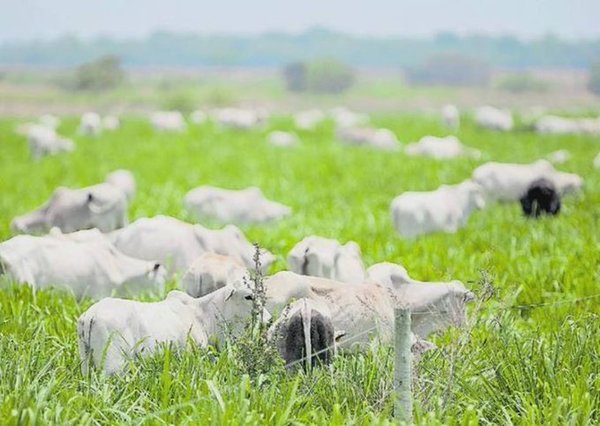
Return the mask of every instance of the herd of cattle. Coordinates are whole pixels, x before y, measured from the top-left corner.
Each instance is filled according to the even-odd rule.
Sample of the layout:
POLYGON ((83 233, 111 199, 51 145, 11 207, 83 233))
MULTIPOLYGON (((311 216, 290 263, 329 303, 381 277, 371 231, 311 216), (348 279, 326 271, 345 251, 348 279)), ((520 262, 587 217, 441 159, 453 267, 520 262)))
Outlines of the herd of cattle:
MULTIPOLYGON (((48 201, 36 210, 13 219, 11 228, 16 235, 0 244, 0 273, 12 281, 29 284, 34 288, 59 287, 68 289, 77 297, 99 300, 78 319, 78 336, 83 372, 93 365, 109 373, 122 371, 130 359, 153 352, 160 343, 170 342, 183 347, 190 339, 198 345, 221 344, 229 337, 239 333, 253 308, 255 295, 249 285, 257 250, 236 225, 270 223, 293 214, 290 207, 266 198, 258 187, 234 190, 203 186, 190 190, 181 202, 195 219, 221 222, 225 227, 215 230, 162 215, 128 222, 128 206, 136 194, 136 181, 131 171, 119 170, 110 173, 102 183, 79 189, 57 188, 48 201), (144 293, 162 293, 167 280, 175 278, 183 291, 173 291, 161 302, 147 303, 130 300, 144 293)), ((403 266, 384 262, 366 267, 358 245, 351 241, 346 243, 311 235, 296 244, 287 256, 288 270, 265 278, 266 304, 263 319, 277 318, 270 333, 287 363, 307 357, 309 362, 331 359, 337 348, 362 348, 374 341, 388 343, 393 337, 394 307, 411 308, 414 353, 420 353, 433 347, 426 339, 430 334, 464 322, 466 304, 475 297, 460 281, 424 283, 411 278, 403 266)), ((413 238, 430 232, 454 232, 465 226, 471 213, 497 202, 520 202, 526 215, 558 214, 562 195, 580 191, 584 180, 578 175, 557 171, 551 162, 543 159, 530 164, 486 163, 476 168, 468 180, 427 192, 404 192, 389 203, 393 225, 402 238, 413 238)), ((327 113, 319 110, 304 111, 293 116, 296 127, 307 132, 329 118, 335 122, 339 141, 382 149, 398 149, 400 144, 391 130, 369 127, 369 117, 340 107, 327 113)), ((75 144, 57 133, 59 119, 47 114, 37 122, 18 126, 17 132, 27 136, 33 159, 75 149, 75 144)), ((425 136, 419 142, 405 146, 405 154, 427 156, 441 160, 464 156, 480 158, 480 151, 462 145, 458 138, 425 136)), ((269 116, 265 111, 228 108, 209 112, 195 111, 189 121, 198 124, 210 119, 223 126, 243 130, 261 127, 269 116)), ((539 133, 600 133, 600 120, 563 118, 544 116, 534 126, 539 133)), ((480 126, 499 131, 509 131, 514 127, 511 112, 483 106, 474 117, 480 126)), ((120 128, 119 118, 88 113, 82 115, 79 132, 90 137, 120 128)), ((155 112, 149 118, 156 131, 182 132, 188 124, 179 112, 155 112)), ((276 147, 291 147, 301 142, 295 133, 275 131, 267 135, 267 142, 276 147)), ((441 113, 442 121, 454 132, 460 125, 460 115, 456 107, 446 106, 441 113)), ((261 272, 267 274, 276 256, 264 249, 259 249, 261 272)), ((569 153, 555 152, 557 162, 569 153)))

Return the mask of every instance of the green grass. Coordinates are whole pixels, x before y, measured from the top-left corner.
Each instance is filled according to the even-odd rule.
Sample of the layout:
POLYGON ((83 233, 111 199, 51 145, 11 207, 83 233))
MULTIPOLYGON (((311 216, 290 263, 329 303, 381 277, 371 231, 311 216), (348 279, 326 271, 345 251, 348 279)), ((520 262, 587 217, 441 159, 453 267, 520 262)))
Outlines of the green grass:
MULTIPOLYGON (((264 132, 221 131, 209 124, 192 128, 183 135, 156 134, 142 118, 126 117, 121 130, 94 139, 76 136, 76 119, 67 120, 59 130, 77 141, 76 152, 32 163, 24 139, 14 134, 15 120, 0 119, 0 239, 10 238, 10 219, 40 205, 58 185, 79 187, 101 181, 107 172, 117 168, 132 169, 138 181, 138 194, 130 210, 131 219, 162 213, 189 220, 182 207, 182 197, 191 188, 203 184, 237 188, 257 184, 268 197, 292 206, 295 215, 271 227, 247 227, 247 235, 279 256, 273 271, 285 268, 285 256, 297 241, 310 234, 359 242, 367 265, 386 260, 403 264, 415 278, 426 280, 460 279, 477 292, 483 275, 491 277, 499 294, 471 311, 472 323, 467 332, 452 330, 435 339, 440 348, 421 359, 415 381, 415 420, 422 424, 531 424, 582 425, 600 423, 600 298, 531 308, 509 309, 505 306, 571 301, 599 293, 599 265, 600 173, 592 168, 592 158, 600 149, 599 140, 587 137, 540 137, 526 133, 501 134, 478 130, 468 121, 459 134, 464 143, 483 150, 485 160, 528 162, 560 148, 568 148, 574 157, 560 169, 580 173, 586 180, 584 195, 566 199, 560 217, 535 221, 523 219, 518 205, 496 205, 474 214, 466 228, 453 235, 437 234, 403 242, 393 231, 388 210, 391 199, 403 191, 432 189, 467 178, 479 162, 473 160, 437 161, 337 145, 329 124, 314 133, 301 133, 303 145, 292 149, 275 149, 264 143, 264 132)), ((191 347, 180 353, 166 351, 133 366, 130 374, 121 377, 81 376, 77 348, 76 319, 92 302, 77 303, 72 297, 57 291, 32 292, 27 288, 10 285, 0 288, 0 424, 109 424, 385 424, 391 421, 393 365, 390 348, 380 348, 364 354, 339 356, 333 366, 309 374, 275 371, 252 381, 240 372, 230 351, 201 350, 191 347)), ((436 120, 415 116, 376 116, 375 123, 392 129, 407 143, 426 134, 444 135, 436 120)), ((273 126, 286 129, 291 121, 280 117, 273 126)))

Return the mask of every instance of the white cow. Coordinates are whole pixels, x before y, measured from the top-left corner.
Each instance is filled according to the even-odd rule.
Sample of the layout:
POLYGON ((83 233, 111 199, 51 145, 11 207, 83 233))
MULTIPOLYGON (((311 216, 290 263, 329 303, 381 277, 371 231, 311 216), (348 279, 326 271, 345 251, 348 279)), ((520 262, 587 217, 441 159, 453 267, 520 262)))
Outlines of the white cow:
POLYGON ((213 119, 220 125, 227 128, 242 130, 248 130, 261 127, 265 122, 268 116, 266 112, 262 110, 255 110, 235 108, 224 108, 213 111, 212 114, 213 119))
MULTIPOLYGON (((171 291, 163 301, 150 303, 111 298, 106 298, 93 305, 79 317, 77 328, 80 358, 82 362, 82 371, 85 375, 91 367, 101 368, 107 375, 122 372, 126 366, 128 361, 137 357, 151 354, 159 349, 161 344, 170 344, 181 350, 190 341, 201 347, 205 347, 214 342, 220 345, 229 337, 234 337, 239 334, 252 311, 253 303, 253 295, 250 289, 240 285, 224 287, 201 298, 197 299, 179 291, 171 291)), ((266 322, 270 319, 269 313, 265 311, 262 316, 266 322)))
POLYGON ((589 134, 596 135, 600 134, 600 119, 584 118, 568 118, 551 115, 547 115, 538 119, 535 125, 536 133, 556 135, 581 134, 589 134))
POLYGON ((40 116, 38 120, 39 124, 51 129, 56 130, 60 124, 60 118, 54 115, 50 114, 45 114, 41 116, 40 116))
POLYGON ((289 132, 279 131, 271 131, 267 136, 267 140, 269 144, 278 147, 291 147, 296 145, 299 143, 299 139, 297 135, 293 133, 289 132))
POLYGON ((57 227, 64 232, 72 232, 85 229, 96 228, 103 232, 108 232, 124 226, 128 223, 127 214, 128 204, 126 195, 122 189, 110 183, 103 183, 79 189, 72 189, 61 187, 56 189, 49 200, 41 207, 29 213, 14 219, 11 224, 11 229, 18 233, 41 233, 49 231, 53 227, 57 227))
POLYGON ((205 253, 194 261, 184 274, 181 280, 181 288, 185 290, 187 294, 193 297, 201 297, 227 285, 231 285, 236 282, 243 282, 245 278, 248 283, 250 278, 246 267, 238 259, 213 253, 205 253))
MULTIPOLYGON (((249 268, 253 268, 255 249, 236 226, 228 225, 220 230, 213 230, 205 228, 200 225, 193 225, 168 216, 156 216, 152 218, 141 218, 122 229, 112 233, 108 236, 118 249, 130 256, 148 260, 156 259, 166 266, 168 271, 172 274, 185 272, 199 256, 207 252, 230 256, 238 260, 249 268)), ((274 260, 274 255, 262 249, 260 259, 263 271, 267 270, 274 260)))
POLYGON ((412 312, 412 331, 419 336, 427 336, 452 324, 461 324, 465 316, 465 305, 475 299, 475 295, 466 289, 460 281, 440 282, 425 282, 412 279, 405 268, 401 265, 386 262, 372 265, 367 271, 367 280, 394 290, 394 297, 411 307, 412 312))
POLYGON ((481 127, 493 130, 503 131, 507 132, 512 130, 514 125, 513 118, 511 112, 507 110, 504 110, 489 106, 484 106, 477 109, 475 113, 475 122, 481 127))
POLYGON ((556 164, 563 164, 568 161, 571 157, 571 153, 567 150, 563 149, 555 151, 554 151, 547 155, 547 157, 546 157, 551 163, 556 164))
POLYGON ((578 175, 555 170, 551 163, 546 160, 539 160, 529 164, 520 164, 491 162, 483 164, 474 170, 472 176, 473 180, 483 186, 489 199, 494 199, 500 201, 518 201, 525 193, 532 182, 544 178, 550 180, 555 186, 561 195, 581 190, 583 183, 583 179, 578 175))
POLYGON ((185 209, 199 219, 210 219, 223 223, 246 224, 255 224, 272 222, 285 218, 291 214, 291 209, 283 204, 267 199, 259 188, 251 187, 240 190, 232 190, 219 188, 211 186, 200 186, 190 191, 185 195, 184 202, 185 209))
POLYGON ((82 135, 91 136, 98 136, 102 131, 102 120, 99 114, 92 112, 87 112, 82 115, 80 122, 79 131, 82 135))
POLYGON ((483 188, 475 182, 468 180, 456 185, 442 185, 436 190, 428 192, 405 192, 394 199, 391 204, 391 216, 395 229, 402 237, 413 238, 419 235, 437 232, 453 233, 465 226, 472 212, 476 209, 481 209, 485 207, 485 200, 483 188))
POLYGON ((10 279, 20 283, 27 283, 37 290, 52 287, 68 289, 78 298, 88 297, 98 299, 115 294, 131 297, 147 292, 162 292, 165 281, 166 273, 164 269, 159 263, 140 260, 121 254, 98 230, 83 231, 83 235, 63 235, 55 228, 51 234, 42 237, 26 235, 20 235, 0 244, 0 260, 4 271, 10 279))
POLYGON ((367 125, 369 123, 369 119, 368 115, 354 112, 345 107, 337 107, 332 109, 329 113, 335 124, 337 129, 346 128, 359 127, 367 125))
POLYGON ((155 111, 150 116, 150 120, 155 130, 163 132, 182 132, 186 130, 186 124, 183 115, 178 111, 155 111))
POLYGON ((27 137, 29 147, 31 155, 34 160, 37 160, 45 156, 71 152, 75 150, 75 145, 72 140, 63 138, 57 134, 53 128, 37 124, 25 124, 18 127, 17 132, 27 137))
POLYGON ((480 158, 481 154, 479 150, 464 146, 456 136, 439 137, 431 136, 424 136, 419 141, 419 142, 407 145, 405 149, 406 154, 413 156, 424 156, 439 159, 450 159, 462 157, 470 157, 475 159, 480 158))
POLYGON ((323 111, 316 109, 309 110, 303 111, 294 114, 294 121, 295 127, 301 130, 312 131, 321 123, 326 119, 326 115, 323 111))
POLYGON ((360 284, 364 281, 365 275, 364 265, 361 256, 360 248, 357 243, 351 241, 343 245, 336 240, 323 238, 316 236, 309 236, 294 246, 288 255, 288 266, 291 271, 300 274, 321 277, 352 284, 360 284))
POLYGON ((460 114, 458 109, 455 105, 450 104, 443 106, 441 111, 442 121, 444 126, 452 130, 457 131, 460 126, 460 114))
POLYGON ((136 184, 135 179, 132 173, 129 170, 119 169, 108 174, 105 179, 105 182, 110 184, 121 189, 125 194, 127 198, 128 202, 131 202, 135 196, 136 190, 136 184))
POLYGON ((442 283, 434 285, 426 291, 409 287, 402 291, 383 286, 375 282, 368 281, 361 285, 352 286, 327 279, 300 275, 287 271, 283 271, 276 274, 265 281, 267 296, 267 309, 271 312, 282 312, 290 301, 304 298, 308 298, 324 304, 329 310, 336 333, 346 333, 338 340, 341 348, 356 346, 363 347, 374 340, 384 344, 392 343, 394 333, 394 309, 401 307, 410 308, 419 319, 413 325, 414 329, 422 333, 419 337, 426 338, 428 334, 444 330, 450 325, 460 326, 464 321, 466 313, 465 305, 474 297, 460 282, 442 283))
POLYGON ((365 146, 371 147, 379 149, 393 151, 399 149, 399 142, 394 133, 387 129, 377 129, 361 127, 342 127, 337 132, 337 138, 342 142, 348 145, 365 146))

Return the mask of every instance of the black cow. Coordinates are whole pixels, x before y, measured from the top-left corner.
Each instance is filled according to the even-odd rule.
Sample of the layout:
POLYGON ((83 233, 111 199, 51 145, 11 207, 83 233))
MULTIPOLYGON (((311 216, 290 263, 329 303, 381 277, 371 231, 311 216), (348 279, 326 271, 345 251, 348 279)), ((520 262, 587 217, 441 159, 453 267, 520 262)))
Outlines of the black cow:
POLYGON ((561 206, 561 200, 554 184, 547 179, 543 178, 536 180, 530 184, 525 194, 521 197, 520 201, 524 214, 529 217, 536 218, 542 215, 556 215, 559 213, 561 206))

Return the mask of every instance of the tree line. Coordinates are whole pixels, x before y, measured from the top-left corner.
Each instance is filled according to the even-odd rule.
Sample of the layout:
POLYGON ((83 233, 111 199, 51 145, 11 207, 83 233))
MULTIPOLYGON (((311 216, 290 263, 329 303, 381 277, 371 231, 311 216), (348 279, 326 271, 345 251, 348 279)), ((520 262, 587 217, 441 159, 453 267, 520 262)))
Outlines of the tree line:
POLYGON ((244 67, 281 67, 294 62, 304 62, 319 58, 327 57, 357 67, 415 68, 435 55, 446 54, 468 57, 494 67, 515 68, 538 67, 587 68, 600 59, 600 39, 586 40, 566 40, 550 35, 532 40, 523 40, 510 36, 490 36, 478 35, 460 36, 447 32, 428 38, 402 38, 398 37, 380 38, 348 35, 319 28, 315 28, 298 34, 280 33, 269 33, 253 36, 178 34, 159 32, 142 39, 122 40, 103 38, 88 40, 67 36, 48 41, 36 41, 5 43, 0 46, 0 65, 65 66, 73 66, 88 62, 105 55, 115 55, 121 58, 125 66, 170 66, 193 67, 219 66, 244 67))

